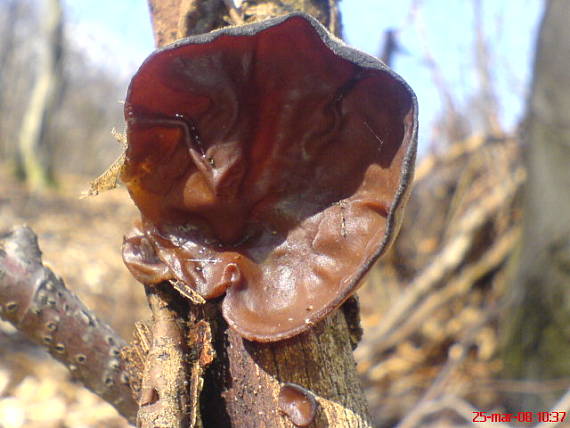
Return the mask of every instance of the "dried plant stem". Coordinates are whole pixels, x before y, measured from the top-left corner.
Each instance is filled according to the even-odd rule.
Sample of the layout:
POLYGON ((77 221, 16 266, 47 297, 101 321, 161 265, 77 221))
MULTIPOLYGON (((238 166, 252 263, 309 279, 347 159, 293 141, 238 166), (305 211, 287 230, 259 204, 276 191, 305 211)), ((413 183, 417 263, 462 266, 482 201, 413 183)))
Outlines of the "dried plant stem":
POLYGON ((467 356, 467 351, 479 332, 487 323, 498 315, 500 308, 504 309, 503 305, 499 304, 493 304, 484 317, 472 326, 465 333, 462 339, 451 347, 448 359, 436 378, 415 407, 401 421, 395 428, 412 428, 417 426, 421 426, 420 423, 433 402, 438 400, 443 394, 453 374, 467 356))
POLYGON ((151 328, 152 337, 149 351, 146 357, 139 403, 140 407, 137 416, 137 426, 144 428, 185 428, 194 425, 195 420, 188 420, 187 409, 190 402, 187 378, 188 374, 187 362, 185 356, 187 351, 186 342, 186 333, 183 320, 185 315, 181 314, 175 303, 171 292, 166 287, 160 286, 146 287, 148 302, 153 314, 153 322, 151 328))
MULTIPOLYGON (((366 338, 367 342, 381 344, 415 309, 420 301, 463 262, 465 255, 471 247, 475 233, 493 213, 505 204, 518 188, 524 178, 522 171, 517 171, 511 180, 504 183, 487 196, 465 216, 461 220, 458 226, 456 236, 445 245, 433 262, 413 282, 383 319, 376 329, 369 332, 366 338)), ((371 355, 361 355, 361 358, 369 359, 371 355)), ((364 347, 362 353, 366 353, 368 347, 364 347)))
POLYGON ((14 325, 21 333, 34 342, 46 348, 53 357, 67 366, 73 376, 89 389, 111 404, 130 421, 134 420, 137 406, 131 395, 128 376, 120 359, 120 350, 125 344, 122 338, 107 325, 97 319, 51 270, 43 266, 36 236, 30 228, 24 226, 15 228, 0 238, 0 316, 14 325))
POLYGON ((520 237, 519 227, 515 227, 501 236, 478 261, 470 265, 461 272, 461 274, 448 281, 443 287, 432 292, 425 299, 414 306, 413 310, 395 329, 388 331, 382 341, 374 345, 374 354, 379 355, 384 351, 402 342, 421 327, 430 316, 439 308, 446 304, 452 299, 467 292, 471 285, 502 263, 509 256, 520 237))
POLYGON ((243 17, 242 16, 240 12, 235 6, 233 0, 224 0, 224 4, 225 4, 227 9, 233 25, 240 25, 244 23, 243 17))
POLYGON ((418 183, 433 173, 434 169, 441 165, 450 164, 463 156, 467 156, 473 154, 489 142, 500 144, 500 143, 517 144, 516 140, 511 136, 491 138, 481 135, 474 135, 462 141, 445 148, 447 149, 442 153, 431 154, 423 158, 421 162, 416 168, 414 176, 414 182, 418 183))

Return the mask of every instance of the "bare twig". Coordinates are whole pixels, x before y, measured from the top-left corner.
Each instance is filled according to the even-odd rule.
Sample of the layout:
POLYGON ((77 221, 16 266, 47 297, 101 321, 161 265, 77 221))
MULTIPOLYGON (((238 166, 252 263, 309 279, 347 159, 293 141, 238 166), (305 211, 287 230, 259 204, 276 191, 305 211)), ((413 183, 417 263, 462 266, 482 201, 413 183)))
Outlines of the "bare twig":
POLYGON ((244 23, 243 17, 242 16, 240 12, 236 7, 233 0, 224 0, 225 5, 228 10, 229 15, 233 25, 240 25, 244 23))
POLYGON ((476 71, 479 79, 481 96, 481 111, 485 125, 485 131, 493 133, 500 133, 502 130, 499 120, 498 110, 499 110, 496 92, 492 82, 489 46, 485 39, 483 21, 482 0, 474 0, 472 4, 474 8, 474 23, 476 71))
POLYGON ((434 169, 440 165, 447 165, 452 163, 463 156, 470 155, 488 143, 518 144, 512 136, 507 136, 492 138, 478 134, 475 134, 466 139, 447 148, 445 152, 440 154, 431 154, 423 158, 421 162, 417 167, 415 171, 414 178, 415 183, 425 179, 434 169))
POLYGON ((471 425, 483 428, 510 428, 512 425, 500 422, 473 422, 474 416, 479 410, 471 405, 471 404, 458 397, 450 395, 446 395, 440 399, 429 402, 424 405, 422 411, 422 417, 430 415, 446 409, 452 410, 462 417, 471 425))
POLYGON ((11 323, 26 337, 47 349, 54 358, 66 365, 74 377, 81 382, 89 389, 111 404, 126 418, 133 422, 137 406, 131 395, 128 376, 119 357, 121 348, 125 345, 124 340, 107 325, 97 319, 75 295, 66 288, 62 280, 42 264, 41 255, 36 236, 29 227, 16 227, 0 239, 0 316, 11 323))
MULTIPOLYGON (((458 231, 456 235, 440 252, 434 260, 410 285, 392 308, 385 316, 377 328, 369 332, 365 337, 365 341, 371 343, 380 343, 387 339, 388 335, 404 320, 408 317, 421 300, 455 269, 463 262, 465 255, 471 247, 474 234, 495 211, 505 204, 518 188, 524 177, 523 171, 517 171, 511 181, 507 181, 498 187, 465 215, 458 224, 458 231)), ((363 347, 360 354, 366 354, 368 347, 363 347)), ((368 355, 360 355, 360 358, 368 358, 368 355)))
POLYGON ((456 105, 455 100, 446 81, 443 73, 436 61, 428 43, 427 31, 421 11, 421 0, 415 0, 410 9, 410 17, 415 22, 416 30, 422 43, 422 48, 424 61, 431 73, 433 83, 438 90, 444 106, 445 113, 448 118, 448 137, 451 142, 465 137, 465 132, 463 120, 456 105))
POLYGON ((435 379, 418 403, 399 423, 395 428, 412 428, 418 425, 426 414, 426 409, 429 409, 433 401, 438 399, 443 393, 451 378, 460 364, 464 361, 468 354, 467 351, 482 327, 498 315, 499 311, 504 305, 496 303, 488 310, 485 316, 466 331, 461 340, 450 347, 448 360, 435 379))
POLYGON ((560 378, 562 379, 544 380, 520 380, 498 379, 487 379, 476 382, 471 386, 475 389, 486 389, 510 392, 525 393, 531 394, 548 393, 556 391, 566 390, 570 388, 570 378, 560 378))
MULTIPOLYGON (((397 427, 398 428, 419 426, 419 422, 428 415, 436 413, 446 409, 452 410, 474 426, 485 428, 511 428, 512 425, 501 422, 473 422, 474 416, 481 411, 461 398, 451 395, 444 395, 441 398, 420 403, 413 411, 414 420, 409 422, 404 426, 402 421, 397 427)), ((548 413, 559 412, 567 412, 570 408, 570 390, 568 390, 550 410, 548 413)), ((549 428, 558 426, 564 422, 559 421, 557 422, 543 422, 537 424, 530 428, 549 428)))
POLYGON ((412 334, 439 308, 446 304, 453 298, 466 292, 472 284, 502 263, 510 253, 520 236, 520 231, 517 227, 502 235, 484 254, 481 259, 466 268, 462 272, 439 289, 431 294, 417 306, 415 305, 412 313, 407 317, 393 330, 388 332, 381 342, 374 344, 374 351, 376 355, 404 340, 412 334))

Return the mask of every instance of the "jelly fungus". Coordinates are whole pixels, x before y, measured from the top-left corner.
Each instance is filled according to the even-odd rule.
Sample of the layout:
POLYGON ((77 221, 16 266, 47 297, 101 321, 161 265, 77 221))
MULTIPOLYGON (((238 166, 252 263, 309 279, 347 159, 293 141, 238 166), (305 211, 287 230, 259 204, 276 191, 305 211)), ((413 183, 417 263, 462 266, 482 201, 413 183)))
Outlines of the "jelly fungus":
POLYGON ((317 407, 317 403, 314 397, 310 392, 298 385, 291 383, 287 383, 281 387, 278 398, 278 404, 280 411, 287 415, 293 424, 300 427, 305 427, 312 423, 315 418, 317 407))
POLYGON ((153 53, 140 68, 130 84, 125 107, 128 144, 122 178, 141 213, 141 224, 124 241, 123 259, 135 277, 148 285, 168 280, 182 282, 206 299, 223 296, 223 314, 230 326, 247 339, 266 342, 284 339, 305 331, 343 303, 354 292, 365 273, 395 238, 412 179, 416 148, 417 110, 415 95, 405 82, 377 59, 348 47, 328 33, 314 18, 298 13, 243 26, 232 27, 184 39, 153 53))

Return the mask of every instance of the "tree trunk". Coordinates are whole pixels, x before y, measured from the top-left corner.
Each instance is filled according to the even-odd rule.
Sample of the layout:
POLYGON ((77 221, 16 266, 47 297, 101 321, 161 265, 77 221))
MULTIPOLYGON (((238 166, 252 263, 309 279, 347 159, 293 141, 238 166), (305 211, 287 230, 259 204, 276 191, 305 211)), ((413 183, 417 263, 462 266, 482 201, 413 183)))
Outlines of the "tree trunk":
POLYGON ((312 427, 371 427, 366 403, 355 368, 352 352, 350 330, 343 311, 337 311, 312 330, 288 340, 272 343, 258 343, 245 340, 232 330, 222 326, 215 338, 217 358, 207 374, 202 401, 202 413, 205 426, 221 426, 283 428, 292 426, 291 421, 279 410, 278 397, 283 384, 292 383, 301 386, 315 396, 318 406, 317 412, 312 427))
POLYGON ((33 89, 20 131, 19 141, 20 169, 30 188, 40 190, 53 183, 52 169, 49 150, 46 146, 46 127, 60 97, 62 86, 63 21, 60 0, 46 0, 47 8, 45 26, 45 47, 36 82, 33 89))
MULTIPOLYGON (((291 427, 294 423, 280 410, 279 395, 284 384, 295 383, 316 399, 317 408, 314 420, 308 427, 371 427, 367 406, 359 381, 352 353, 355 333, 359 331, 357 306, 352 298, 347 309, 337 311, 308 332, 288 340, 272 343, 258 343, 245 340, 227 326, 216 303, 206 303, 203 313, 211 325, 216 358, 206 372, 200 407, 201 421, 204 427, 291 427)), ((200 32, 212 30, 221 22, 239 23, 243 16, 249 22, 300 10, 310 13, 338 35, 340 30, 336 1, 314 0, 270 2, 246 1, 243 5, 243 15, 237 13, 229 2, 214 0, 207 2, 179 0, 149 0, 156 40, 159 47, 194 32, 193 28, 201 28, 200 32), (188 23, 194 23, 191 29, 188 23)))
MULTIPOLYGON (((0 43, 0 70, 3 70, 0 74, 0 112, 4 113, 8 108, 6 100, 6 89, 8 85, 7 71, 10 67, 11 57, 14 51, 14 42, 19 10, 22 5, 15 0, 11 0, 0 8, 4 15, 2 22, 3 27, 2 36, 0 43)), ((2 121, 3 117, 0 121, 0 142, 4 142, 7 136, 2 132, 4 128, 2 121)), ((0 144, 0 153, 4 159, 6 152, 4 144, 0 144)))
MULTIPOLYGON (((528 142, 526 149, 526 159, 528 174, 524 206, 524 229, 517 269, 511 288, 513 306, 505 317, 506 339, 505 350, 505 377, 511 378, 541 380, 568 377, 570 373, 570 237, 570 77, 568 71, 570 64, 570 4, 567 0, 551 0, 547 5, 537 45, 532 92, 529 100, 526 135, 528 142)), ((556 397, 523 394, 513 396, 511 401, 514 408, 527 411, 545 410, 556 397)))

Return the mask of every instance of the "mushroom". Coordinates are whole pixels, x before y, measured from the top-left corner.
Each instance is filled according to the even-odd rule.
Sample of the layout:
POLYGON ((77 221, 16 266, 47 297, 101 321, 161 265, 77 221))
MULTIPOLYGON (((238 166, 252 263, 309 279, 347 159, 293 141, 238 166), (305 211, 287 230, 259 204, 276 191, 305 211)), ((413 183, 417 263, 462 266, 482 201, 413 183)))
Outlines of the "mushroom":
POLYGON ((311 393, 299 385, 292 383, 285 383, 280 389, 278 399, 278 403, 280 411, 287 415, 294 425, 300 427, 304 427, 309 425, 314 421, 318 405, 316 400, 311 393))
POLYGON ((269 20, 186 38, 153 53, 142 65, 130 83, 125 106, 128 144, 122 178, 141 213, 141 224, 124 240, 123 259, 136 278, 147 284, 169 280, 182 283, 206 299, 223 296, 222 312, 230 327, 247 339, 265 342, 289 338, 308 329, 340 305, 355 291, 362 277, 395 238, 412 179, 416 148, 417 110, 415 94, 402 79, 376 59, 344 45, 307 14, 296 13, 269 20))

